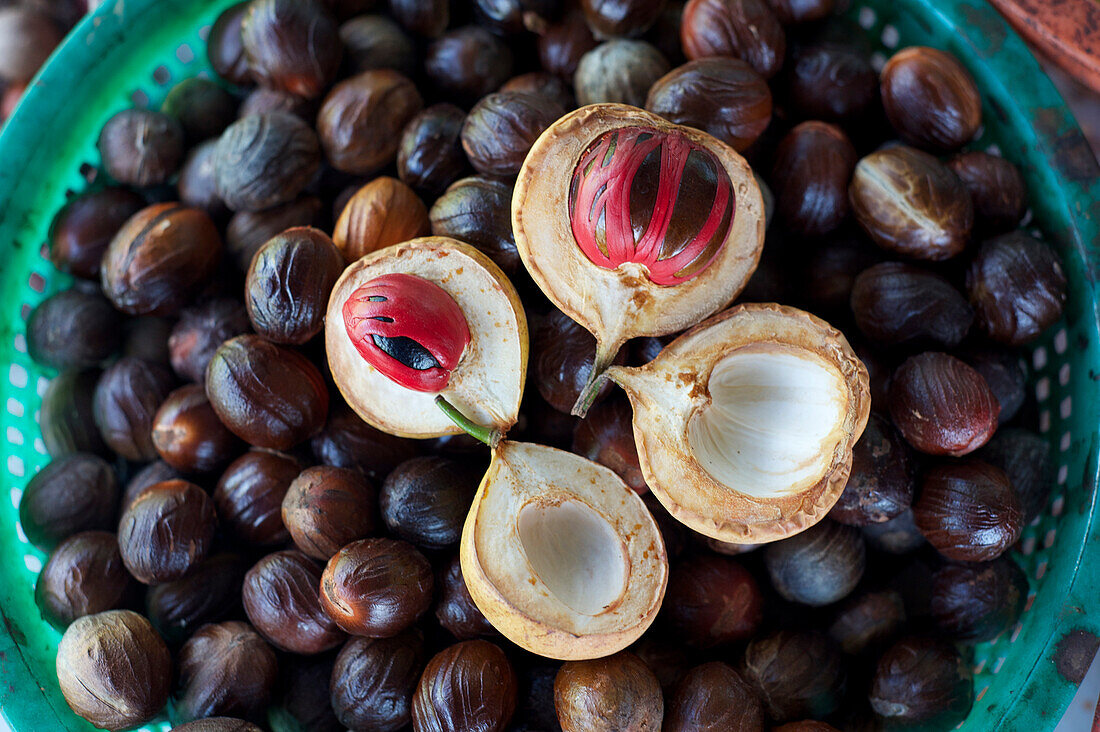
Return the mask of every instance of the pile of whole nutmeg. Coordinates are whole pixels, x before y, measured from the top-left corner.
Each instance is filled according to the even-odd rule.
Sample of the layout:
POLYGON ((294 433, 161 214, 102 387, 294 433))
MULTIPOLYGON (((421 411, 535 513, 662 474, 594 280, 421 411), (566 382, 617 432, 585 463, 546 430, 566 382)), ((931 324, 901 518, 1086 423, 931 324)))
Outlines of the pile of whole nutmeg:
POLYGON ((1048 445, 1028 418, 1024 347, 1060 319, 1068 285, 1056 252, 1022 227, 1029 204, 1022 176, 1012 162, 970 146, 982 125, 980 89, 954 56, 929 47, 902 48, 876 72, 867 38, 825 0, 253 0, 228 7, 210 30, 206 52, 217 77, 178 80, 158 107, 119 110, 97 140, 103 163, 54 219, 49 256, 75 283, 28 313, 27 346, 33 360, 58 372, 44 393, 39 424, 52 461, 26 484, 18 514, 28 540, 51 553, 34 590, 44 618, 64 631, 56 659, 60 689, 74 712, 105 730, 131 729, 162 715, 187 730, 527 731, 870 730, 902 723, 950 730, 973 705, 970 646, 1012 631, 1030 592, 1011 552, 1024 526, 1044 511, 1052 483, 1048 445))

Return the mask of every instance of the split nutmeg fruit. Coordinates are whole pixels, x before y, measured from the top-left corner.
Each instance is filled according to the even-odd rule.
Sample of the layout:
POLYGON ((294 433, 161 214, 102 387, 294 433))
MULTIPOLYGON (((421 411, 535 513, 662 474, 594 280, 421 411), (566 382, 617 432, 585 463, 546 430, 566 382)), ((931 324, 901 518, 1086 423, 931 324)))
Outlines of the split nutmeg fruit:
POLYGON ((626 341, 636 336, 659 336, 683 330, 730 304, 747 282, 760 259, 765 229, 764 201, 747 162, 732 149, 704 132, 670 123, 646 111, 621 104, 601 104, 584 107, 561 118, 538 138, 525 160, 512 197, 512 221, 518 251, 536 283, 559 308, 597 337, 597 351, 592 375, 572 411, 582 417, 597 393, 596 382, 626 341))
POLYGON ((335 286, 326 317, 326 343, 333 379, 351 407, 368 423, 387 432, 411 437, 430 437, 466 431, 490 445, 493 458, 476 494, 462 533, 460 552, 463 575, 475 603, 490 622, 509 639, 533 653, 568 660, 601 657, 626 648, 651 625, 661 605, 668 576, 668 561, 659 529, 644 503, 613 471, 574 454, 542 446, 503 440, 503 435, 517 420, 528 352, 527 321, 514 288, 495 264, 467 245, 445 237, 426 237, 372 252, 349 267, 335 286))

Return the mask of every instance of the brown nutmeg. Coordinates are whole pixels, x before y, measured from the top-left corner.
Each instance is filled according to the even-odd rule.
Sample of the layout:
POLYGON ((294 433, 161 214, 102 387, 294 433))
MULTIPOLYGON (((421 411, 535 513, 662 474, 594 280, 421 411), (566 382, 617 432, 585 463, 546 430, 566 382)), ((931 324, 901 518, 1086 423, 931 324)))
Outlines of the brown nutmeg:
POLYGON ((142 584, 153 585, 182 578, 205 559, 214 543, 216 524, 216 516, 213 502, 199 486, 182 480, 173 480, 155 484, 139 494, 122 515, 119 522, 118 541, 122 560, 128 571, 142 584))
POLYGON ((331 164, 340 171, 358 175, 372 174, 395 161, 403 128, 422 108, 423 100, 412 81, 398 72, 387 69, 373 69, 338 83, 324 100, 317 121, 317 131, 326 156, 331 164))
POLYGON ((1022 175, 1016 166, 1002 157, 981 151, 967 151, 950 158, 947 165, 962 181, 970 193, 974 206, 976 220, 984 232, 1001 233, 1014 229, 1025 215, 1027 207, 1027 193, 1022 175))
POLYGON ((970 666, 951 642, 933 638, 908 638, 900 641, 890 648, 878 662, 869 699, 875 713, 888 722, 906 726, 921 723, 938 728, 952 728, 968 714, 972 706, 974 690, 970 666))
POLYGON ((471 110, 463 125, 461 135, 463 149, 474 168, 482 175, 504 177, 510 177, 518 174, 529 151, 539 136, 566 111, 552 99, 518 92, 497 92, 483 97, 471 110))
POLYGON ((339 217, 334 230, 333 241, 342 254, 346 263, 351 263, 370 253, 388 246, 429 234, 431 230, 427 209, 422 201, 411 188, 399 180, 386 176, 379 176, 356 191, 348 201, 339 217))
POLYGON ((318 0, 257 0, 251 3, 242 20, 241 40, 251 74, 264 85, 307 98, 318 97, 336 77, 343 54, 343 46, 335 20, 318 0))
POLYGON ((814 632, 784 631, 775 632, 752 641, 746 648, 741 666, 741 674, 758 692, 765 705, 769 717, 777 723, 803 718, 828 716, 837 708, 845 679, 845 671, 840 653, 824 635, 814 632))
POLYGON ((824 122, 811 121, 798 124, 783 138, 776 152, 770 180, 776 199, 776 212, 785 227, 801 235, 820 236, 838 227, 848 215, 848 184, 857 160, 855 147, 840 127, 824 122))
POLYGON ((765 719, 763 708, 755 690, 731 666, 718 662, 710 662, 697 667, 688 672, 679 683, 670 699, 664 725, 664 732, 727 732, 732 729, 741 732, 763 732, 765 719))
POLYGON ((246 573, 242 590, 242 600, 245 612, 252 625, 273 645, 281 650, 299 654, 316 654, 333 648, 341 644, 346 636, 321 607, 319 592, 322 569, 318 564, 300 552, 289 550, 274 553, 262 558, 246 573))
POLYGON ((428 662, 413 697, 412 714, 414 732, 455 732, 462 730, 476 729, 482 732, 503 732, 511 719, 517 704, 517 677, 507 657, 498 646, 482 639, 458 643, 439 653, 428 662))
POLYGON ((986 443, 997 428, 1000 406, 984 378, 975 370, 962 361, 945 353, 927 352, 909 358, 895 371, 889 390, 889 406, 892 419, 904 437, 913 447, 928 454, 958 457, 968 454, 986 443))
POLYGON ((158 455, 171 467, 184 473, 207 472, 225 465, 242 446, 239 439, 224 426, 211 406, 201 385, 189 384, 170 393, 157 411, 152 423, 152 441, 158 455))
POLYGON ((664 615, 674 636, 697 648, 707 648, 748 638, 755 634, 763 618, 763 598, 756 582, 748 571, 735 559, 710 555, 700 555, 680 562, 671 573, 664 605, 664 615))
POLYGON ((664 716, 664 701, 658 679, 645 663, 633 653, 622 651, 614 655, 600 659, 567 662, 560 667, 554 682, 554 701, 558 720, 564 732, 644 732, 660 730, 664 716))
POLYGON ((923 481, 920 495, 913 508, 914 519, 922 534, 941 554, 953 560, 976 562, 989 561, 999 556, 1016 542, 1022 532, 1024 512, 1019 496, 1002 470, 977 460, 939 464, 929 471, 923 481))
POLYGON ((956 150, 974 137, 981 123, 981 98, 974 80, 955 56, 944 51, 924 46, 912 46, 900 50, 891 57, 881 72, 881 96, 887 117, 903 139, 912 144, 934 151, 956 150))
POLYGON ((342 547, 373 532, 377 524, 377 497, 375 489, 361 473, 350 469, 327 466, 315 466, 305 470, 290 484, 282 503, 283 522, 298 548, 313 558, 326 561, 342 547))
POLYGON ((689 59, 717 56, 730 56, 744 60, 766 79, 774 76, 782 65, 786 47, 786 37, 777 17, 765 0, 690 0, 684 8, 681 29, 681 39, 685 53, 689 59))
POLYGON ((901 436, 885 417, 873 412, 862 435, 853 448, 852 466, 848 481, 840 497, 829 513, 830 518, 843 524, 858 526, 885 522, 904 512, 913 501, 914 481, 911 450, 901 436))

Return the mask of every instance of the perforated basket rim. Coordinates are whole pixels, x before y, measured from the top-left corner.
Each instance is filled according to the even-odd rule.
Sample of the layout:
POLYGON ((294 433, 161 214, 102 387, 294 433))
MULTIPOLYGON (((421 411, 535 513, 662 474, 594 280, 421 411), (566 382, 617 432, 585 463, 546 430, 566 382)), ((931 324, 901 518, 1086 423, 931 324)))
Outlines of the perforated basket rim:
MULTIPOLYGON (((1020 129, 1020 152, 1004 151, 1025 168, 1039 221, 1065 256, 1072 287, 1069 315, 1034 352, 1036 398, 1063 405, 1072 396, 1073 412, 1060 407, 1046 409, 1046 422, 1073 427, 1053 436, 1056 450, 1075 455, 1082 468, 1077 475, 1058 476, 1065 485, 1057 538, 1049 537, 1059 555, 1048 571, 1047 589, 1037 597, 1028 622, 1011 631, 1012 656, 979 660, 980 679, 995 678, 996 684, 975 687, 978 698, 964 730, 1052 729, 1073 695, 1080 662, 1096 644, 1098 583, 1097 534, 1095 485, 1100 464, 1096 428, 1100 421, 1100 325, 1095 284, 1100 267, 1100 173, 1085 140, 1057 93, 1015 33, 982 0, 857 0, 847 11, 886 51, 908 36, 906 29, 956 53, 977 77, 987 102, 984 111, 1020 129), (1073 362, 1073 379, 1050 367, 1065 359, 1073 362), (1039 628, 1036 615, 1041 610, 1050 623, 1039 628)), ((63 180, 79 186, 75 165, 105 117, 102 104, 90 112, 76 107, 99 92, 103 78, 141 90, 160 67, 151 50, 164 39, 174 41, 158 47, 160 58, 182 38, 195 36, 199 17, 209 19, 234 0, 108 0, 78 26, 34 82, 0 139, 0 245, 8 256, 0 257, 0 292, 4 298, 19 299, 29 292, 27 276, 37 254, 45 224, 52 217, 63 180), (69 140, 58 120, 69 121, 82 145, 69 140), (131 76, 102 70, 111 64, 127 68, 131 76)), ((33 619, 13 613, 13 593, 27 591, 0 583, 0 711, 15 730, 92 729, 69 714, 48 672, 35 677, 23 656, 43 652, 43 641, 33 619)), ((0 351, 6 368, 25 356, 16 346, 25 315, 12 306, 0 312, 0 351)), ((15 419, 7 383, 0 406, 0 440, 15 419)), ((0 540, 0 577, 7 578, 8 564, 22 561, 0 540)), ((58 278, 40 275, 36 298, 58 278)), ((1031 548, 1042 552, 1048 539, 1032 534, 1031 548)), ((12 508, 0 501, 0 516, 10 516, 12 508)), ((11 469, 4 487, 17 488, 11 469)), ((873 58, 880 65, 885 57, 882 50, 873 58)), ((113 111, 125 106, 120 95, 113 111)))

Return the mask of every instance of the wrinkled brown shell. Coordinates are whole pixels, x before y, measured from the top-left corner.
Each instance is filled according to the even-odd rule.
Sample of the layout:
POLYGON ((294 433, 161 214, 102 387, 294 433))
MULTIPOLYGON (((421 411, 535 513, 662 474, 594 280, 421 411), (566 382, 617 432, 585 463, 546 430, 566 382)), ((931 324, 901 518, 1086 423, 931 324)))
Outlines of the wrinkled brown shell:
POLYGON ((428 662, 413 697, 412 712, 414 732, 451 732, 459 730, 477 730, 481 732, 504 732, 514 712, 517 701, 517 677, 508 659, 499 647, 487 641, 473 640, 456 644, 438 654, 428 662))

